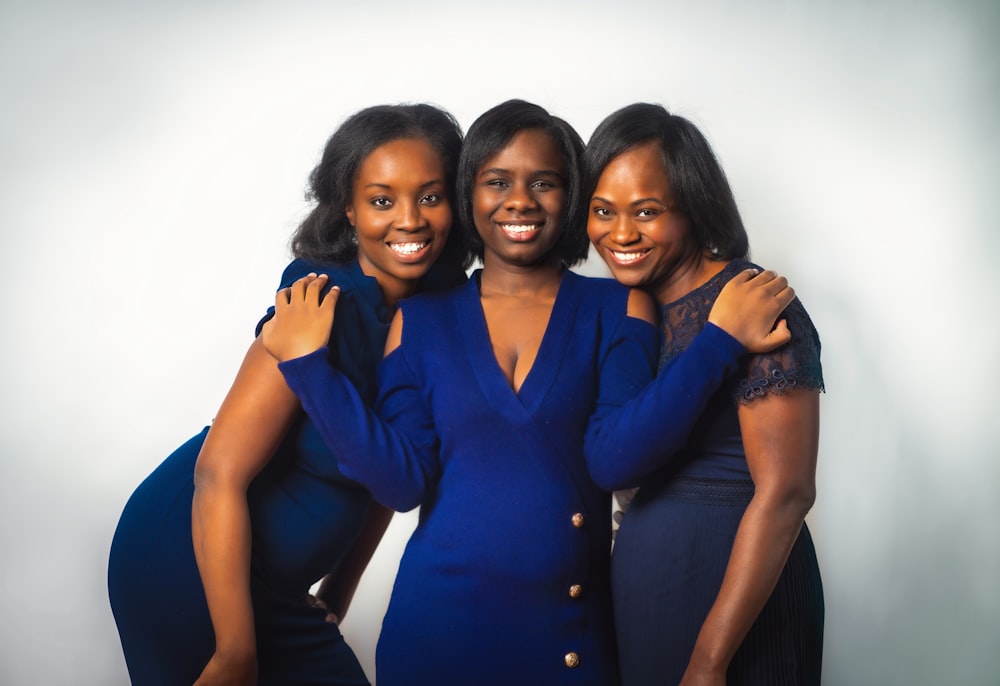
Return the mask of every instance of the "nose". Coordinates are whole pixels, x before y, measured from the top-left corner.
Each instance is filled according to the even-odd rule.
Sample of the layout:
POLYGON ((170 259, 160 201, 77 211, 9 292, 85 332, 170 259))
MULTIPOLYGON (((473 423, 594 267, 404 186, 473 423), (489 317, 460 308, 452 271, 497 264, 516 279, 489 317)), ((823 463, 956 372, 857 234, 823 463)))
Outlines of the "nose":
POLYGON ((397 228, 404 230, 416 230, 423 227, 426 223, 426 219, 423 214, 423 205, 418 201, 413 201, 405 200, 398 203, 399 214, 395 223, 397 228))
POLYGON ((535 209, 538 207, 537 199, 529 186, 525 184, 514 184, 511 188, 507 196, 505 204, 508 209, 522 212, 535 209))
POLYGON ((630 217, 620 215, 615 220, 608 235, 610 240, 619 245, 628 245, 640 240, 640 235, 630 217))

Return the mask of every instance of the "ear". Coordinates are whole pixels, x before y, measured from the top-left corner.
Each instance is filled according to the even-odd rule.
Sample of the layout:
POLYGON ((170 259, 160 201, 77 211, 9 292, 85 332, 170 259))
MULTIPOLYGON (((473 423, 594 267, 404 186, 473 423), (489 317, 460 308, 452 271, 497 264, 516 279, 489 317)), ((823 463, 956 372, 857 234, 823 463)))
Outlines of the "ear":
POLYGON ((356 227, 356 216, 354 208, 352 203, 348 203, 345 207, 345 214, 349 222, 352 227, 356 227))

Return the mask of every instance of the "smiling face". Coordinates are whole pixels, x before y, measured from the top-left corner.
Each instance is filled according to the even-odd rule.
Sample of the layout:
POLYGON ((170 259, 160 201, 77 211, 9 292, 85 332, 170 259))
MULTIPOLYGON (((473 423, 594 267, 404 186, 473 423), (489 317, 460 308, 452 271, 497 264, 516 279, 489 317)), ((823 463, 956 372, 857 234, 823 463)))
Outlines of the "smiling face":
POLYGON ((529 266, 551 258, 558 238, 565 199, 565 171, 561 151, 549 134, 539 129, 528 129, 518 132, 499 153, 485 161, 476 174, 472 197, 472 209, 475 226, 484 243, 484 265, 496 260, 518 266, 529 266))
POLYGON ((425 274, 444 248, 452 220, 443 161, 433 147, 425 139, 397 139, 379 146, 360 165, 354 182, 351 202, 344 208, 348 219, 357 232, 359 262, 364 273, 375 278, 389 300, 394 300, 413 291, 417 280, 425 274))
POLYGON ((668 173, 658 141, 652 141, 627 150, 611 160, 601 173, 589 205, 587 226, 588 236, 618 281, 629 286, 650 289, 659 297, 662 291, 699 264, 702 248, 694 239, 688 218, 674 209, 668 173))

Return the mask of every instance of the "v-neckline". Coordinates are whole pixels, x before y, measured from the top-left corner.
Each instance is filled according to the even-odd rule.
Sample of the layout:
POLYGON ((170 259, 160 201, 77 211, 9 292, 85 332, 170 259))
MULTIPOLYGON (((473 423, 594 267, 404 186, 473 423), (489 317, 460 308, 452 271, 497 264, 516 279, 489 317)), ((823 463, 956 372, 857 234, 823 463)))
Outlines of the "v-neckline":
POLYGON ((559 353, 564 347, 570 328, 565 320, 571 313, 571 298, 567 295, 574 275, 567 269, 562 275, 552 308, 535 357, 518 390, 508 380, 495 353, 479 291, 479 273, 474 274, 466 286, 465 313, 469 329, 466 338, 468 350, 477 376, 485 391, 493 398, 501 396, 512 398, 527 409, 531 409, 546 392, 557 372, 559 353))

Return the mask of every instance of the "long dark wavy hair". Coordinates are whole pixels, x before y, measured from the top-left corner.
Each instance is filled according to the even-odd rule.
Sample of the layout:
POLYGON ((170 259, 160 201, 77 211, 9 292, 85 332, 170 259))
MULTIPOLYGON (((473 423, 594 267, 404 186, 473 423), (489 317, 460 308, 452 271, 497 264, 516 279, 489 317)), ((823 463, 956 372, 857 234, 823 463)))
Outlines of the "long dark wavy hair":
POLYGON ((749 258, 749 241, 731 189, 725 174, 706 138, 694 124, 683 117, 672 114, 659 104, 635 103, 618 110, 607 117, 596 129, 587 145, 583 159, 586 195, 588 199, 592 196, 602 172, 613 159, 630 149, 655 140, 661 147, 675 209, 688 219, 695 239, 720 259, 749 258))
POLYGON ((589 246, 584 224, 585 200, 590 197, 582 194, 581 160, 583 153, 583 142, 575 130, 565 121, 552 115, 538 105, 515 99, 497 105, 480 116, 468 130, 459 163, 455 208, 466 250, 482 260, 485 245, 475 228, 472 197, 476 176, 483 164, 502 150, 520 131, 535 129, 544 131, 555 142, 561 153, 566 169, 566 192, 564 209, 555 250, 563 262, 571 266, 586 258, 589 246))
MULTIPOLYGON (((375 105, 359 111, 343 122, 326 143, 321 160, 310 174, 306 199, 317 203, 294 233, 290 242, 293 255, 320 264, 347 264, 358 256, 354 230, 347 218, 345 209, 352 199, 354 182, 363 161, 378 147, 392 141, 407 138, 426 140, 440 155, 444 166, 449 201, 454 202, 456 174, 462 143, 462 132, 453 116, 440 108, 428 104, 375 105)), ((438 263, 450 264, 455 269, 464 268, 471 261, 463 247, 459 231, 452 230, 438 263)))

